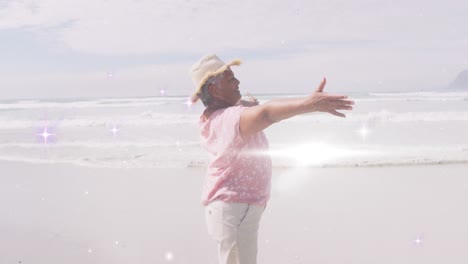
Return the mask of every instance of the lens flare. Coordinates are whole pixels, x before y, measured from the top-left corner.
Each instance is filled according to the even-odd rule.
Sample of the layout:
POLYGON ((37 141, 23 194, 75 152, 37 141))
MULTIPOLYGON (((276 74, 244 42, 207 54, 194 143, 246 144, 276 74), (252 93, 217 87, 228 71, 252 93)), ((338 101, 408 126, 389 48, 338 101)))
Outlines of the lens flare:
POLYGON ((360 138, 366 139, 371 131, 368 129, 366 125, 362 125, 360 129, 358 131, 357 129, 357 133, 362 137, 360 138))
POLYGON ((108 130, 113 134, 114 137, 118 135, 116 134, 120 131, 115 123, 114 125, 113 123, 113 125, 112 129, 108 130))
POLYGON ((57 136, 55 135, 57 134, 49 133, 48 128, 49 127, 45 126, 42 128, 42 132, 39 134, 37 134, 37 135, 42 137, 43 139, 43 143, 47 145, 49 142, 49 137, 53 136, 57 136))
POLYGON ((285 158, 289 160, 295 161, 295 166, 317 166, 324 165, 342 158, 353 157, 359 155, 367 155, 368 153, 364 151, 354 150, 347 148, 334 146, 330 144, 318 142, 309 142, 307 143, 297 144, 291 147, 268 152, 274 157, 285 158))
POLYGON ((189 98, 183 103, 187 106, 188 111, 189 109, 190 111, 193 104, 192 100, 189 98))

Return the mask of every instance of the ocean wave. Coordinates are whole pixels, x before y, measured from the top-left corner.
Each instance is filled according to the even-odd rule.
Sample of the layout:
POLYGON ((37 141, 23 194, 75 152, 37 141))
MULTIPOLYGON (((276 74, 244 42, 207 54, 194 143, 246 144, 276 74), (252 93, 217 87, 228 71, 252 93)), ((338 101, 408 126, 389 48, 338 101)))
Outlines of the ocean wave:
MULTIPOLYGON (((36 164, 70 164, 79 166, 99 168, 205 168, 209 165, 207 160, 197 160, 187 161, 183 160, 161 161, 150 161, 138 162, 137 160, 142 158, 142 155, 137 155, 130 159, 120 160, 91 158, 69 159, 52 159, 32 157, 14 156, 0 156, 0 161, 21 162, 36 164)), ((462 158, 458 159, 419 159, 392 161, 377 161, 371 162, 367 161, 355 162, 326 163, 316 164, 300 165, 296 163, 277 163, 273 162, 273 169, 280 169, 309 168, 360 168, 383 167, 421 166, 439 165, 468 164, 468 158, 462 158)))
MULTIPOLYGON (((329 114, 317 113, 303 115, 294 117, 282 122, 307 123, 325 123, 348 122, 358 122, 362 123, 369 122, 384 122, 388 123, 417 122, 432 122, 455 121, 468 121, 468 111, 432 112, 394 112, 386 110, 379 110, 381 111, 363 113, 355 112, 348 113, 346 119, 331 118, 329 114)), ((58 127, 112 127, 114 124, 119 127, 129 126, 132 127, 150 127, 172 125, 191 125, 195 126, 198 122, 199 118, 197 114, 190 113, 184 114, 177 114, 159 113, 152 111, 145 111, 135 115, 119 116, 117 121, 115 117, 102 117, 88 118, 84 117, 66 118, 56 122, 58 127)), ((0 126, 2 129, 37 128, 43 126, 45 121, 28 119, 12 118, 0 118, 0 126)))
MULTIPOLYGON (((10 101, 6 102, 0 102, 0 109, 26 109, 49 108, 87 108, 124 107, 147 106, 159 106, 169 104, 185 104, 188 98, 184 96, 175 96, 173 97, 163 97, 125 98, 120 98, 82 99, 62 101, 58 100, 41 100, 37 99, 10 101)), ((444 101, 459 101, 468 100, 468 92, 417 92, 395 93, 382 93, 373 92, 366 94, 356 94, 352 97, 356 102, 367 101, 425 101, 429 100, 444 101)), ((281 95, 258 95, 256 96, 262 103, 272 99, 299 97, 304 97, 308 94, 298 94, 292 95, 283 94, 281 95)))
POLYGON ((439 98, 433 97, 394 97, 372 98, 350 98, 353 100, 358 103, 361 102, 399 102, 426 101, 443 101, 441 102, 448 101, 468 101, 468 96, 463 96, 465 97, 437 97, 439 98))
POLYGON ((385 122, 389 123, 394 122, 394 123, 411 122, 432 122, 455 121, 468 121, 468 111, 433 112, 394 112, 386 110, 381 110, 376 112, 358 113, 352 112, 347 114, 346 119, 337 119, 332 117, 328 114, 316 113, 298 116, 292 118, 282 122, 308 123, 315 122, 323 123, 346 122, 359 122, 363 123, 370 122, 385 122))
POLYGON ((397 122, 430 122, 453 121, 468 121, 468 112, 408 112, 399 113, 395 112, 391 112, 386 110, 382 110, 377 112, 363 113, 358 113, 356 114, 352 113, 348 114, 350 121, 368 121, 397 122))
POLYGON ((402 92, 398 93, 396 92, 392 93, 378 92, 370 92, 369 94, 370 96, 381 97, 468 97, 468 92, 444 92, 428 91, 426 92, 402 92))
POLYGON ((417 159, 413 160, 404 160, 392 162, 384 162, 386 161, 379 162, 366 162, 334 164, 326 164, 320 165, 320 167, 327 168, 353 167, 386 167, 409 166, 418 166, 439 165, 462 164, 468 164, 468 159, 436 159, 432 160, 424 159, 420 160, 417 159))
MULTIPOLYGON (((50 120, 49 123, 55 123, 61 127, 106 127, 115 125, 119 127, 124 126, 136 126, 134 127, 149 126, 177 125, 198 124, 198 115, 190 114, 163 114, 150 111, 145 111, 138 114, 132 115, 122 115, 117 118, 114 116, 102 117, 92 117, 94 118, 84 117, 64 118, 58 121, 50 120)), ((0 127, 3 129, 28 128, 40 127, 44 125, 44 120, 38 120, 15 118, 0 118, 0 127)))
MULTIPOLYGON (((147 141, 143 142, 127 141, 98 142, 94 141, 93 142, 89 141, 57 142, 58 143, 49 144, 48 147, 57 149, 64 148, 87 148, 106 149, 133 148, 152 148, 175 147, 181 148, 188 147, 193 147, 200 146, 200 141, 185 141, 175 140, 171 142, 165 141, 147 141)), ((43 149, 45 145, 41 142, 34 143, 14 142, 7 142, 5 143, 0 143, 0 148, 20 148, 25 150, 30 149, 43 149)))
MULTIPOLYGON (((359 167, 363 168, 380 167, 392 167, 415 166, 445 165, 458 164, 468 164, 468 159, 464 159, 442 160, 434 159, 436 160, 410 160, 406 161, 384 162, 386 161, 378 162, 370 162, 362 161, 364 162, 332 163, 315 164, 303 165, 299 165, 295 163, 289 163, 273 164, 273 168, 282 169, 307 168, 355 168, 359 167)), ((204 168, 209 164, 205 162, 193 161, 186 166, 189 168, 204 168)))
POLYGON ((0 103, 0 109, 5 110, 28 109, 58 108, 64 109, 72 108, 98 108, 121 107, 155 106, 159 106, 178 103, 183 104, 185 103, 187 99, 183 97, 157 97, 153 98, 124 98, 102 99, 91 100, 75 101, 53 101, 31 100, 21 100, 14 102, 4 103, 0 103))
POLYGON ((369 93, 369 97, 359 98, 353 99, 357 102, 364 101, 372 102, 373 101, 468 101, 468 92, 408 92, 406 93, 369 93))

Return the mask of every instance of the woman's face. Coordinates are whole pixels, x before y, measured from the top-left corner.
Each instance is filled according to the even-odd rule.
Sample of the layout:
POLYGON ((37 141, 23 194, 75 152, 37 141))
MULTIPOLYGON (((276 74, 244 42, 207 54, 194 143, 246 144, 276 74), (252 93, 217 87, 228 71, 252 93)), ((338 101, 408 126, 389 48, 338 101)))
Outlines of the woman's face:
POLYGON ((232 106, 236 104, 241 98, 241 95, 239 89, 239 84, 240 84, 239 80, 235 78, 234 74, 230 68, 229 68, 220 75, 214 83, 214 86, 209 86, 215 88, 209 90, 212 96, 232 106))

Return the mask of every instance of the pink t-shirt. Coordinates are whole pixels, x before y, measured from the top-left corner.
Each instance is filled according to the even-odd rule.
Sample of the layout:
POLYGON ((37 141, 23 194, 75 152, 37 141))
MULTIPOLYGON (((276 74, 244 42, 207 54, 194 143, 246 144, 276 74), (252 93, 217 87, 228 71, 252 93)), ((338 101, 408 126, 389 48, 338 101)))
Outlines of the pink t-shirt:
POLYGON ((260 132, 244 140, 240 134, 239 128, 240 114, 247 107, 241 106, 234 106, 228 108, 217 110, 205 122, 200 119, 199 126, 200 124, 202 146, 207 150, 210 155, 210 161, 203 189, 202 202, 204 206, 215 200, 221 200, 226 202, 239 203, 245 203, 257 205, 265 205, 270 198, 272 162, 268 152, 268 142, 264 133, 260 132))

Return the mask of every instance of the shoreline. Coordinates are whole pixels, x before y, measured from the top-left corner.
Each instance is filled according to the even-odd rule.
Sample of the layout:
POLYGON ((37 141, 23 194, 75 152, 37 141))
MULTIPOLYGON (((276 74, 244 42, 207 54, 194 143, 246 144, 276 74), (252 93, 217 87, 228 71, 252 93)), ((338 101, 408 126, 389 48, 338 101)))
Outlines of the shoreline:
MULTIPOLYGON (((352 163, 332 164, 328 163, 317 165, 293 166, 295 165, 282 165, 281 162, 273 162, 273 169, 282 170, 307 169, 335 169, 346 168, 350 169, 355 168, 370 168, 405 167, 445 166, 446 165, 468 165, 468 160, 463 159, 445 160, 417 160, 411 159, 405 162, 374 162, 370 163, 366 162, 356 163, 352 163)), ((190 162, 184 166, 175 166, 170 167, 154 166, 155 167, 146 166, 140 167, 129 164, 121 165, 121 167, 115 167, 116 164, 107 166, 103 165, 94 165, 91 163, 87 163, 84 161, 76 162, 78 161, 50 161, 46 159, 37 158, 37 159, 14 158, 0 157, 0 165, 3 163, 15 163, 36 166, 70 166, 82 168, 97 169, 108 169, 112 170, 117 169, 139 169, 143 170, 160 169, 203 169, 207 167, 208 163, 200 162, 190 162)))

